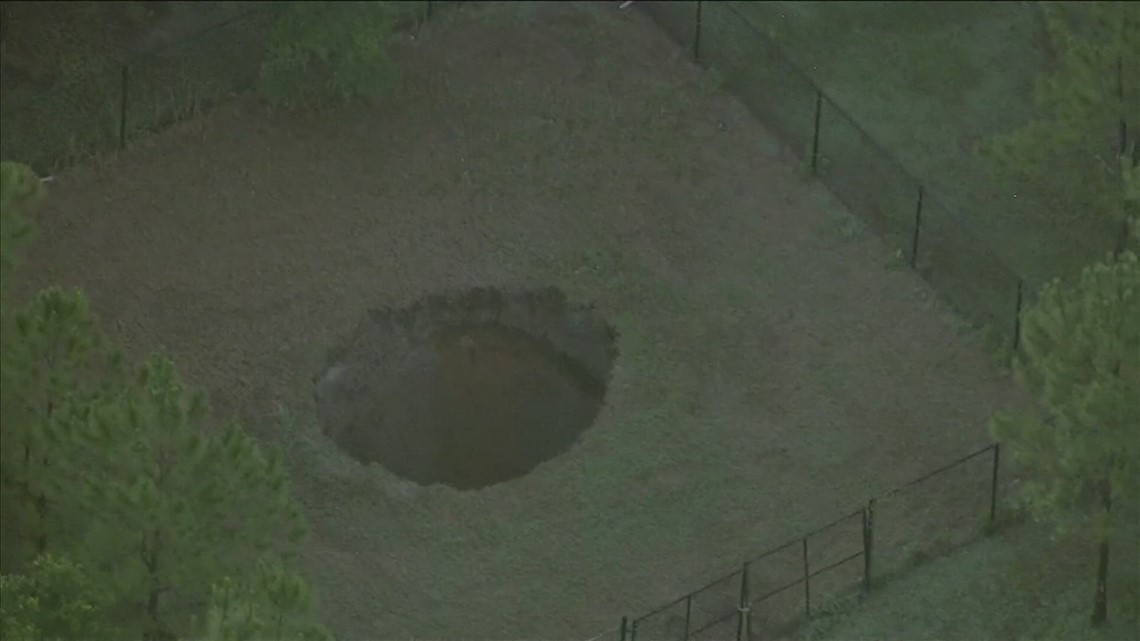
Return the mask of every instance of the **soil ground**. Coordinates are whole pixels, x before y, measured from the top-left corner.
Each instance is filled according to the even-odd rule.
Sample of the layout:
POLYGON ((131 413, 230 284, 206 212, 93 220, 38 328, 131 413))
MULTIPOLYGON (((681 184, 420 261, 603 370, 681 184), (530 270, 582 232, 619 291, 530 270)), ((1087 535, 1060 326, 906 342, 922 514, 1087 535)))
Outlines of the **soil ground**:
POLYGON ((988 414, 1018 397, 990 357, 915 274, 895 268, 884 245, 858 232, 825 189, 804 179, 798 161, 736 102, 715 90, 646 16, 600 4, 524 3, 476 5, 442 13, 398 49, 403 85, 379 106, 289 116, 241 102, 158 136, 103 165, 59 175, 27 263, 28 290, 51 284, 84 287, 108 330, 136 357, 160 348, 175 354, 186 378, 210 391, 218 417, 240 417, 292 454, 296 488, 314 525, 306 557, 330 629, 345 638, 583 638, 683 594, 756 553, 848 511, 871 496, 985 444, 988 414), (558 286, 577 299, 592 300, 620 332, 619 357, 604 408, 578 447, 520 479, 475 492, 407 487, 379 468, 359 466, 321 436, 315 426, 312 383, 325 349, 370 307, 403 304, 427 292, 473 286, 558 286))

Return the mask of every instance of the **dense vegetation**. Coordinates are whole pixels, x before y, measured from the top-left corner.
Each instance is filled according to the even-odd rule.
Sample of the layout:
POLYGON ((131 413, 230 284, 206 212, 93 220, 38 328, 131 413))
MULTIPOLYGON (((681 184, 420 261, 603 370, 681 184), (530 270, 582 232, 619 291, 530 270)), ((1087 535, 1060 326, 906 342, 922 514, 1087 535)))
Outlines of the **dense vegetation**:
POLYGON ((205 397, 182 382, 172 359, 157 353, 138 366, 129 365, 101 334, 83 292, 49 288, 25 302, 11 300, 8 284, 16 274, 21 248, 30 235, 32 209, 44 195, 39 179, 24 164, 1 163, 3 227, 0 236, 3 294, 0 324, 0 435, 0 493, 3 515, 0 551, 3 638, 15 640, 144 638, 277 639, 320 639, 329 636, 312 618, 312 596, 295 564, 306 529, 279 456, 263 450, 238 424, 219 425, 209 415, 205 397))

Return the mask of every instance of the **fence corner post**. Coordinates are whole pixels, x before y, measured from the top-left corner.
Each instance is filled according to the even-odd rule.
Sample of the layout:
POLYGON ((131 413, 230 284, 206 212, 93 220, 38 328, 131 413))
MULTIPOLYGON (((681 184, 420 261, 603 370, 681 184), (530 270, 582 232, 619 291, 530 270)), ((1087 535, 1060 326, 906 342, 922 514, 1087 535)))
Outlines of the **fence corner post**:
POLYGON ((873 535, 874 517, 875 499, 871 498, 863 509, 863 546, 864 566, 863 589, 865 594, 871 590, 873 562, 873 535))
POLYGON ((821 117, 823 97, 822 91, 817 89, 816 96, 813 131, 813 137, 810 162, 811 175, 814 177, 818 175, 818 168, 820 133, 821 117))
POLYGON ((1012 348, 1015 355, 1020 345, 1021 323, 1021 316, 1024 299, 1024 281, 1020 276, 1017 280, 1016 288, 1012 348))
POLYGON ((694 33, 693 56, 695 61, 700 62, 700 47, 702 28, 702 16, 703 4, 702 0, 697 0, 696 5, 696 11, 694 33))
POLYGON ((749 580, 750 562, 745 562, 743 566, 741 585, 740 598, 738 608, 738 622, 736 636, 736 641, 750 641, 751 637, 750 599, 749 588, 749 580))
POLYGON ((914 226, 912 237, 910 261, 910 265, 912 269, 916 269, 918 255, 924 196, 924 184, 919 184, 918 189, 915 213, 914 226))
POLYGON ((806 535, 802 540, 802 558, 805 602, 804 606, 805 610, 805 619, 810 621, 811 617, 810 570, 809 557, 809 547, 808 538, 806 535))
POLYGON ((129 93, 128 89, 129 83, 129 66, 125 61, 121 67, 121 81, 119 131, 119 144, 120 150, 126 149, 127 139, 127 125, 128 103, 129 93))
POLYGON ((988 528, 989 532, 993 532, 996 527, 997 517, 997 501, 1000 465, 1000 454, 1001 448, 1000 443, 993 444, 993 460, 991 478, 990 508, 989 513, 988 528))

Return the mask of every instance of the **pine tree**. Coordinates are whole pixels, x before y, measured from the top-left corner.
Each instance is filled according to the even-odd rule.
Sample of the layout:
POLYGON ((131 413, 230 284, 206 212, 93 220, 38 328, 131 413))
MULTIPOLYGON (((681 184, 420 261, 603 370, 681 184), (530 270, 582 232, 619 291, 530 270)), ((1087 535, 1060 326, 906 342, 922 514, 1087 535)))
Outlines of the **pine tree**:
POLYGON ((18 262, 19 252, 31 236, 33 229, 29 217, 34 207, 45 196, 42 184, 32 169, 25 165, 8 161, 0 161, 0 288, 6 287, 8 277, 18 262))
POLYGON ((1131 222, 1140 217, 1139 202, 1120 195, 1129 191, 1129 175, 1140 162, 1140 4, 1125 2, 1094 2, 1066 3, 1042 2, 1046 31, 1057 57, 1055 68, 1037 80, 1035 96, 1036 117, 1019 129, 984 142, 979 149, 1000 178, 1043 190, 1060 211, 1089 213, 1118 225, 1121 230, 1115 250, 1126 249, 1131 222))
POLYGON ((37 557, 24 574, 0 576, 0 637, 8 641, 93 641, 118 637, 107 624, 106 596, 85 568, 64 557, 48 554, 37 557))
POLYGON ((74 502, 76 461, 83 458, 78 437, 87 414, 100 394, 115 394, 121 383, 121 360, 98 333, 85 296, 79 291, 68 293, 55 288, 42 291, 28 307, 17 312, 4 327, 4 339, 0 347, 0 385, 4 391, 0 403, 0 493, 3 497, 5 521, 18 523, 19 531, 7 531, 0 544, 5 548, 2 557, 9 563, 49 552, 50 537, 72 531, 76 523, 63 520, 74 502))
POLYGON ((234 423, 212 432, 205 395, 184 387, 171 359, 157 354, 144 363, 137 383, 122 396, 94 411, 87 435, 92 450, 103 454, 87 465, 84 498, 89 517, 99 525, 89 548, 99 559, 122 559, 111 570, 116 591, 126 596, 127 604, 144 619, 146 639, 167 639, 187 623, 177 608, 183 604, 207 599, 210 585, 220 576, 245 574, 260 556, 271 553, 292 554, 306 531, 300 509, 288 493, 286 472, 279 456, 266 456, 253 439, 234 423))
POLYGON ((332 637, 326 629, 314 622, 314 598, 310 588, 302 577, 289 571, 283 564, 261 560, 251 580, 238 581, 226 576, 212 586, 210 607, 207 616, 204 638, 208 641, 332 641, 332 637))
POLYGON ((1127 252, 1085 269, 1074 285, 1056 280, 1045 287, 1037 303, 1024 313, 1021 351, 1014 363, 1017 375, 1038 400, 1043 416, 996 415, 993 424, 994 436, 1012 450, 1015 458, 1033 475, 1024 485, 1023 498, 1034 514, 1064 527, 1091 531, 1097 547, 1098 561, 1092 623, 1098 626, 1107 620, 1107 579, 1109 567, 1109 543, 1114 531, 1123 526, 1121 513, 1140 499, 1140 261, 1134 253, 1127 252))

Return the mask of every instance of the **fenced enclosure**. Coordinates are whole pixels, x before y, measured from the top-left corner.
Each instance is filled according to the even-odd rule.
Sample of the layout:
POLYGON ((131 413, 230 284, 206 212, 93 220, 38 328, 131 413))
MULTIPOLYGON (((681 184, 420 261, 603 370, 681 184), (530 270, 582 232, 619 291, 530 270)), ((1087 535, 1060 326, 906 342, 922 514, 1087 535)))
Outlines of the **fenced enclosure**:
MULTIPOLYGON (((968 319, 997 328, 1016 347, 1023 292, 1022 280, 977 238, 911 174, 728 3, 656 2, 639 4, 701 61, 720 69, 726 85, 805 159, 813 174, 830 187, 851 212, 867 222, 968 319), (768 97, 775 87, 780 99, 768 97)), ((874 499, 822 527, 757 556, 723 576, 643 617, 628 619, 594 639, 750 639, 788 629, 836 601, 866 592, 881 580, 919 560, 965 543, 994 522, 999 488, 999 448, 994 444, 908 485, 874 499)), ((29 163, 45 174, 95 153, 122 149, 153 132, 196 115, 229 96, 254 88, 275 14, 272 7, 259 7, 168 47, 60 84, 32 103, 1 110, 4 124, 0 155, 29 163)), ((439 2, 403 2, 413 20, 428 19, 439 2)))
POLYGON ((740 567, 638 618, 623 618, 619 625, 589 641, 630 641, 747 640, 776 637, 788 633, 821 611, 845 600, 861 598, 879 582, 927 558, 939 556, 972 541, 991 529, 998 518, 1001 461, 999 444, 992 444, 883 494, 827 524, 751 558, 740 567))

